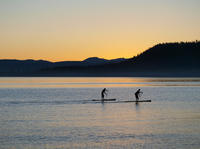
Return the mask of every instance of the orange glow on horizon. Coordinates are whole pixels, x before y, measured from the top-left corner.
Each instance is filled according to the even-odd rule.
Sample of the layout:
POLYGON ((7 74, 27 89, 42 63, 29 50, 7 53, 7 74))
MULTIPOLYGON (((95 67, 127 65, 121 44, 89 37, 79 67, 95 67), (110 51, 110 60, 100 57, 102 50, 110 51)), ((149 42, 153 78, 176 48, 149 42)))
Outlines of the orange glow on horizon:
POLYGON ((200 15, 200 8, 199 10, 200 1, 194 0, 181 2, 177 0, 171 1, 160 1, 154 0, 145 2, 136 0, 134 1, 116 1, 112 0, 92 1, 88 0, 82 1, 58 1, 60 2, 46 0, 40 1, 17 1, 12 0, 0 2, 0 52, 0 59, 41 59, 51 61, 66 61, 83 60, 89 57, 98 57, 107 59, 122 58, 130 58, 138 54, 159 43, 167 42, 194 41, 200 39, 200 32, 198 32, 200 24, 199 13, 200 15))

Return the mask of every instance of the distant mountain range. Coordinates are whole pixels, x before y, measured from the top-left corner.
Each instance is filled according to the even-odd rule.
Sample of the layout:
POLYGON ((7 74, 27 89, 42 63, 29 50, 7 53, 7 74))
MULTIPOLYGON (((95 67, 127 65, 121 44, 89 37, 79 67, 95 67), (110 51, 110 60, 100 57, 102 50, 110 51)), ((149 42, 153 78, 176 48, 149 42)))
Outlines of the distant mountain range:
POLYGON ((81 61, 71 61, 53 62, 41 60, 31 60, 33 59, 25 60, 16 60, 4 59, 0 60, 0 76, 33 76, 44 75, 40 72, 44 72, 44 70, 51 70, 61 67, 82 67, 95 66, 107 64, 112 64, 124 61, 127 59, 121 58, 109 60, 101 58, 95 57, 91 57, 81 61))
POLYGON ((19 60, 0 60, 0 76, 121 76, 154 77, 200 77, 200 44, 199 40, 194 42, 166 43, 158 44, 140 54, 139 55, 129 59, 120 58, 118 59, 108 60, 95 57, 89 58, 83 61, 70 61, 51 63, 53 62, 38 60, 40 61, 30 60, 21 61, 19 60))

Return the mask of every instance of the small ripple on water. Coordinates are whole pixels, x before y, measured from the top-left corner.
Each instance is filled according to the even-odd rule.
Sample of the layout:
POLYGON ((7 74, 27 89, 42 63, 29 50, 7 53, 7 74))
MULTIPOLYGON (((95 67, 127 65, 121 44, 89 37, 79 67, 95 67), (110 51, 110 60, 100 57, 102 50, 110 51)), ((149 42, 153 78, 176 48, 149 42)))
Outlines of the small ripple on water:
MULTIPOLYGON (((190 135, 184 134, 186 135, 176 134, 145 134, 141 135, 129 134, 117 134, 103 135, 91 134, 85 135, 73 136, 73 134, 69 134, 71 135, 61 136, 55 136, 27 135, 5 136, 0 136, 0 143, 3 145, 8 143, 19 144, 30 144, 28 145, 33 146, 36 144, 44 145, 45 144, 52 144, 57 143, 55 144, 64 143, 69 143, 73 144, 74 143, 81 144, 85 143, 85 144, 89 143, 91 147, 93 143, 101 143, 101 147, 105 147, 104 146, 106 142, 110 142, 110 146, 115 145, 111 143, 114 142, 118 141, 122 143, 121 147, 129 145, 134 146, 140 145, 144 147, 151 146, 157 148, 166 148, 167 146, 173 148, 192 147, 196 147, 200 146, 199 138, 200 136, 191 134, 190 135), (179 144, 176 143, 179 142, 179 144)), ((120 146, 119 144, 118 147, 120 146)))

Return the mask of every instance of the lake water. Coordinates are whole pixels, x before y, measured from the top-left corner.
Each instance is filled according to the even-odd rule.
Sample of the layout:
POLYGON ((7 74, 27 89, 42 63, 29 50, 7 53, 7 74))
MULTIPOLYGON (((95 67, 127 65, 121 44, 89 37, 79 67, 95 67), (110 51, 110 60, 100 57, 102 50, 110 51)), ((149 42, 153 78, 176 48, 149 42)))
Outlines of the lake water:
POLYGON ((47 77, 7 78, 0 78, 0 149, 53 149, 78 148, 89 149, 98 148, 103 149, 108 148, 119 149, 123 148, 172 149, 200 149, 200 78, 106 78, 83 78, 47 77), (120 102, 110 103, 93 102, 90 100, 100 98, 100 92, 105 87, 109 90, 107 98, 115 98, 119 101, 134 100, 134 93, 139 87, 144 92, 140 100, 152 100, 152 103, 118 103, 120 102))

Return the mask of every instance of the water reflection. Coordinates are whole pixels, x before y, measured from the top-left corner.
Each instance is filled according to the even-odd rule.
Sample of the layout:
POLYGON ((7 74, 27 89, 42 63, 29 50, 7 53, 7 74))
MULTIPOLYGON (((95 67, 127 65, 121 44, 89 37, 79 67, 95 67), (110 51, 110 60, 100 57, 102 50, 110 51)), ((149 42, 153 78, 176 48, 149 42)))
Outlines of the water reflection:
POLYGON ((104 101, 101 102, 102 111, 106 110, 105 109, 104 101))
POLYGON ((152 78, 132 77, 2 77, 4 78, 0 78, 0 88, 5 88, 14 87, 23 88, 27 87, 38 88, 38 87, 49 88, 55 87, 60 88, 71 87, 69 88, 79 87, 77 88, 84 87, 124 87, 145 86, 200 86, 200 78, 152 78))
MULTIPOLYGON (((0 102, 1 124, 0 130, 1 148, 20 148, 24 149, 29 148, 170 148, 199 148, 200 132, 199 128, 200 120, 200 103, 199 99, 200 95, 200 87, 149 87, 144 89, 144 98, 153 99, 153 103, 109 103, 105 102, 94 103, 90 100, 96 98, 99 93, 99 88, 90 89, 86 88, 55 88, 51 89, 47 88, 37 89, 34 88, 0 89, 0 102), (84 100, 87 101, 82 104, 84 100)), ((118 101, 134 100, 131 95, 134 88, 122 88, 112 88, 108 98, 116 97, 118 101)))
POLYGON ((139 102, 136 102, 135 105, 136 112, 139 112, 140 108, 140 106, 139 102))

